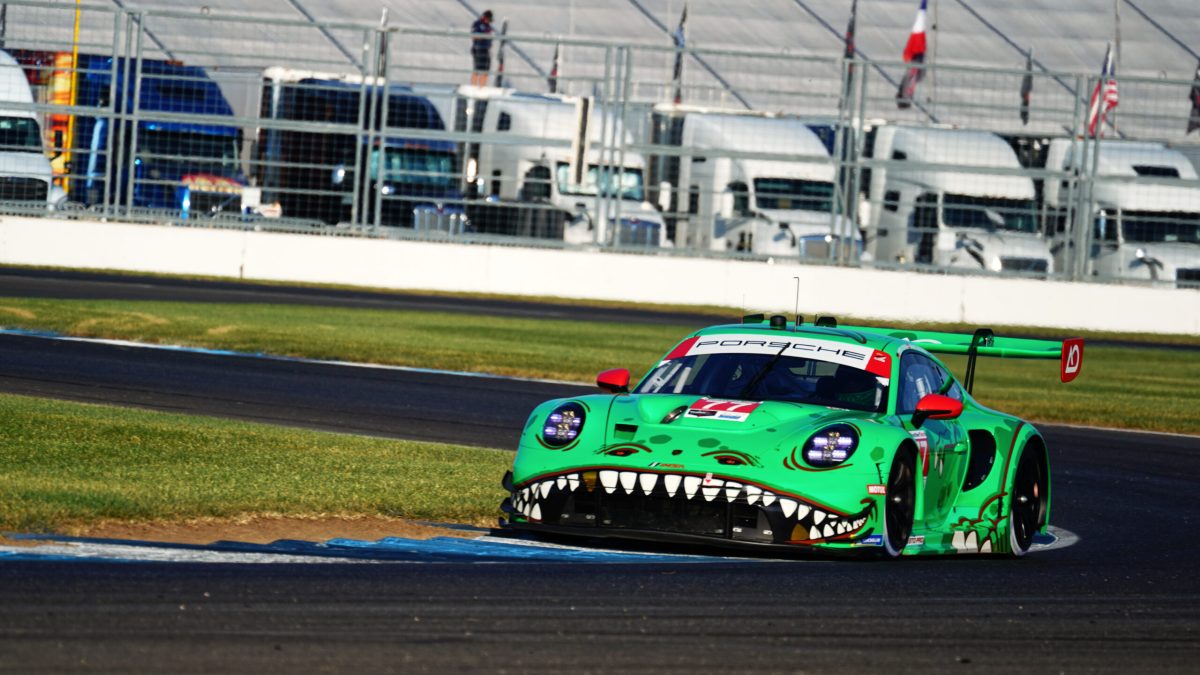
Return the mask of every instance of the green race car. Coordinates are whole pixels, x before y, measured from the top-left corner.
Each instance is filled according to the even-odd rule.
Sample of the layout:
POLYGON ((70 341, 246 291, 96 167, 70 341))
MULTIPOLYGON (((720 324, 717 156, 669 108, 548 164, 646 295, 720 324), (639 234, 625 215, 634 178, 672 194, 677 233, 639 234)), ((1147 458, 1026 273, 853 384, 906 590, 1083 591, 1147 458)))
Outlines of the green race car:
POLYGON ((825 316, 814 325, 755 315, 738 324, 709 327, 693 333, 668 352, 631 392, 628 369, 601 372, 596 383, 608 393, 548 401, 537 407, 526 422, 512 470, 504 476, 506 527, 562 534, 702 543, 724 546, 871 552, 887 556, 947 553, 1025 554, 1048 525, 1050 480, 1046 443, 1030 422, 981 406, 970 394, 977 356, 1058 359, 1062 382, 1073 380, 1082 366, 1083 340, 1054 341, 997 337, 984 328, 971 335, 897 329, 842 326, 825 316), (967 372, 961 384, 933 353, 966 354, 967 372))

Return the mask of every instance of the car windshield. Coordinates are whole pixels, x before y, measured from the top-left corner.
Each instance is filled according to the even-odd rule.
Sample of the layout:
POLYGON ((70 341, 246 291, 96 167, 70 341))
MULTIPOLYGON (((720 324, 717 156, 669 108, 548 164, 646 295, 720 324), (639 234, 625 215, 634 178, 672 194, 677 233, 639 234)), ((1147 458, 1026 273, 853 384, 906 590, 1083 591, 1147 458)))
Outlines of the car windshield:
POLYGON ((832 209, 833 187, 832 182, 781 178, 755 178, 754 184, 756 207, 762 209, 805 210, 809 211, 828 212, 832 209))
POLYGON ((1177 212, 1134 212, 1126 211, 1121 214, 1124 238, 1128 242, 1151 243, 1169 243, 1173 242, 1200 243, 1200 214, 1177 212))
POLYGON ((945 194, 943 200, 943 222, 950 227, 977 228, 991 230, 1004 230, 1033 233, 1037 227, 1034 200, 994 198, 953 194, 945 194))
MULTIPOLYGON (((596 163, 589 166, 582 185, 578 185, 570 183, 570 165, 561 161, 556 167, 559 192, 565 195, 595 196, 597 193, 598 175, 600 188, 603 196, 613 196, 615 189, 615 170, 611 167, 604 167, 603 172, 596 163)), ((620 173, 620 197, 637 201, 643 201, 643 175, 640 169, 625 167, 620 173)))
POLYGON ((691 355, 665 362, 656 368, 635 391, 641 394, 685 394, 724 399, 795 402, 872 412, 883 412, 887 398, 887 386, 881 379, 859 368, 818 359, 758 353, 718 353, 691 355))

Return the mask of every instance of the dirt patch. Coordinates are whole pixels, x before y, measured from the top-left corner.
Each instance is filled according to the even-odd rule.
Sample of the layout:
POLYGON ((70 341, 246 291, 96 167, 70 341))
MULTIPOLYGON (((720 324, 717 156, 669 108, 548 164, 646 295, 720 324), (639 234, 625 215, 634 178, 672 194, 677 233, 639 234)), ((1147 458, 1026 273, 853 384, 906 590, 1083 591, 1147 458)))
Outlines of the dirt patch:
MULTIPOLYGON (((126 539, 189 544, 209 544, 221 540, 264 544, 284 539, 320 542, 336 538, 372 541, 388 537, 423 539, 446 536, 455 537, 476 537, 480 532, 423 525, 409 520, 377 516, 345 517, 332 516, 307 518, 276 516, 256 516, 236 519, 207 519, 178 522, 155 522, 143 523, 109 522, 68 529, 65 533, 74 536, 114 539, 126 539)), ((26 540, 13 540, 0 537, 0 544, 22 546, 43 543, 26 540)))
POLYGON ((216 336, 225 335, 239 328, 237 325, 223 325, 215 327, 206 330, 206 334, 216 336))
POLYGON ((36 318, 33 312, 25 309, 13 307, 0 306, 0 313, 11 314, 23 319, 32 319, 36 318))

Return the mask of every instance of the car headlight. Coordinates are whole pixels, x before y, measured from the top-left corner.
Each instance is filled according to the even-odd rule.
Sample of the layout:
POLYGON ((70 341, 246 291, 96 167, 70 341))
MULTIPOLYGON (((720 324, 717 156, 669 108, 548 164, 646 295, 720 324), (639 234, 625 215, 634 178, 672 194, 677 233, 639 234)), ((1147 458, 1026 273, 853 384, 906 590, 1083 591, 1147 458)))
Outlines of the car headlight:
POLYGON ((848 424, 837 424, 822 429, 809 438, 805 444, 803 454, 805 461, 812 466, 820 468, 826 468, 838 465, 848 460, 857 447, 859 439, 858 432, 848 424))
POLYGON ((580 435, 585 419, 585 410, 580 404, 572 402, 560 406, 553 410, 547 417, 542 430, 542 436, 547 445, 558 447, 564 446, 574 441, 580 435))

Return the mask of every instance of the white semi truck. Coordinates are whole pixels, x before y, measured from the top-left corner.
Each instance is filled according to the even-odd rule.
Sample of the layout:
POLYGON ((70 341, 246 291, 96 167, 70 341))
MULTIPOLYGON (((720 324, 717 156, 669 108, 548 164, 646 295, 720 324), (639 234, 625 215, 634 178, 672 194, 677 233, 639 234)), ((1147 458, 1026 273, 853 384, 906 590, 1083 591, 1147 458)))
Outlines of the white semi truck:
POLYGON ((824 143, 800 118, 776 115, 665 104, 654 108, 652 141, 673 151, 652 157, 654 184, 660 204, 673 227, 676 244, 702 250, 736 250, 778 257, 830 258, 838 255, 839 245, 849 246, 851 258, 857 259, 861 251, 857 229, 840 214, 835 188, 837 170, 824 143))
MULTIPOLYGON (((592 98, 553 94, 525 93, 506 88, 461 86, 453 90, 452 111, 446 111, 456 131, 472 131, 482 135, 481 141, 464 144, 464 169, 468 194, 483 198, 468 204, 468 213, 477 231, 559 238, 569 243, 651 247, 670 246, 661 214, 645 199, 646 160, 641 154, 624 148, 634 143, 633 135, 621 122, 619 114, 597 110, 592 98)), ((445 99, 426 89, 417 89, 440 105, 446 105, 445 99)))
POLYGON ((891 162, 889 166, 874 166, 863 180, 866 202, 860 209, 868 255, 878 262, 917 263, 942 267, 1045 274, 1055 271, 1048 243, 1039 231, 1033 179, 1016 173, 1021 167, 1013 149, 997 135, 985 131, 881 125, 871 130, 867 143, 867 159, 891 162))
POLYGON ((1067 176, 1063 181, 1047 180, 1042 191, 1055 251, 1060 265, 1066 264, 1079 238, 1071 226, 1071 221, 1090 223, 1092 230, 1083 272, 1105 278, 1173 281, 1182 286, 1200 286, 1200 182, 1193 164, 1183 154, 1160 143, 1100 140, 1098 157, 1093 158, 1094 142, 1078 139, 1060 138, 1051 140, 1046 155, 1046 169, 1064 172, 1067 176), (1094 175, 1095 180, 1090 196, 1073 177, 1094 175), (1071 213, 1092 206, 1090 217, 1075 219, 1071 213))
POLYGON ((38 118, 33 109, 33 95, 22 67, 6 52, 0 51, 0 201, 38 206, 44 205, 49 209, 60 208, 65 201, 65 192, 53 183, 51 165, 44 151, 41 129, 38 118))

